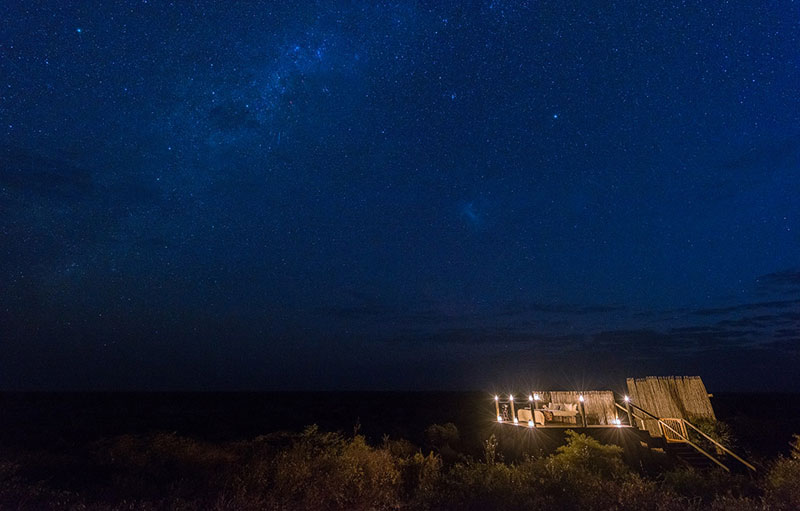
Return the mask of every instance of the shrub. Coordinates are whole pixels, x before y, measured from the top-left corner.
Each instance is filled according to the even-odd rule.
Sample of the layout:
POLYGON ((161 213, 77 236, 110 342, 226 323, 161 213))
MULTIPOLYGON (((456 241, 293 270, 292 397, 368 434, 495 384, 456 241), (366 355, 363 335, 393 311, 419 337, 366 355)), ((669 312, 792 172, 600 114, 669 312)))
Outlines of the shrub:
POLYGON ((782 510, 795 510, 800 509, 800 435, 794 435, 790 457, 778 459, 768 474, 766 479, 765 498, 766 502, 771 509, 782 510))
POLYGON ((430 425, 425 432, 428 445, 438 453, 446 463, 452 463, 459 460, 460 456, 457 450, 460 442, 460 435, 456 426, 452 423, 447 423, 443 425, 437 424, 430 425))
POLYGON ((175 496, 194 497, 215 492, 222 485, 230 466, 236 458, 231 451, 222 446, 210 444, 179 436, 174 433, 160 433, 155 435, 143 436, 125 435, 95 446, 97 462, 111 474, 114 486, 123 497, 154 498, 169 494, 175 496))
POLYGON ((683 496, 694 499, 698 499, 706 503, 713 501, 718 496, 727 496, 736 498, 756 495, 758 490, 752 479, 745 475, 730 473, 714 467, 710 470, 699 471, 688 467, 679 467, 664 473, 663 478, 664 486, 683 496))
POLYGON ((411 457, 404 459, 400 462, 402 482, 402 488, 401 499, 415 509, 426 508, 434 501, 439 487, 442 474, 442 459, 434 453, 430 453, 426 456, 418 452, 411 457))
POLYGON ((388 451, 394 456, 400 458, 408 458, 414 456, 419 450, 419 448, 408 440, 402 438, 398 439, 390 439, 388 435, 384 435, 381 448, 388 451))
POLYGON ((425 431, 426 438, 430 446, 436 449, 440 449, 445 446, 449 446, 452 447, 457 445, 460 439, 460 435, 456 426, 452 423, 447 423, 443 425, 435 424, 428 426, 425 431))
POLYGON ((294 444, 277 456, 273 494, 274 504, 281 509, 334 510, 387 509, 397 507, 400 473, 393 457, 387 450, 375 449, 367 445, 363 436, 357 435, 350 440, 345 440, 341 435, 334 433, 320 433, 315 425, 306 430, 294 444))
POLYGON ((714 500, 710 508, 713 511, 757 511, 761 510, 768 511, 772 508, 766 507, 762 499, 751 498, 747 497, 742 497, 720 496, 714 500))
POLYGON ((630 472, 622 459, 623 448, 613 445, 606 445, 586 435, 577 433, 569 429, 566 433, 566 444, 558 447, 556 453, 549 458, 548 466, 550 473, 556 476, 566 473, 573 476, 586 474, 606 479, 614 479, 630 472))
MULTIPOLYGON (((730 449, 735 449, 738 443, 732 428, 727 423, 720 421, 702 417, 694 417, 689 421, 701 431, 719 443, 730 449)), ((710 452, 712 452, 718 448, 691 428, 687 428, 691 440, 710 452)))
POLYGON ((472 462, 454 464, 442 477, 438 493, 428 507, 436 509, 451 509, 463 511, 492 509, 496 510, 528 508, 539 500, 535 494, 535 486, 529 472, 515 465, 507 465, 500 463, 491 464, 472 462))
MULTIPOLYGON (((462 460, 447 465, 438 452, 424 454, 409 441, 384 439, 378 447, 369 446, 363 437, 321 432, 314 425, 301 433, 276 434, 228 444, 211 444, 171 434, 117 437, 90 445, 88 450, 50 453, 35 451, 0 458, 0 506, 25 509, 138 509, 332 510, 430 509, 445 511, 540 509, 637 511, 644 509, 660 511, 800 509, 800 437, 795 437, 791 456, 779 459, 760 481, 716 470, 704 472, 683 469, 664 472, 658 480, 632 472, 622 461, 622 449, 569 430, 565 444, 547 458, 525 458, 519 463, 505 464, 497 453, 497 438, 491 435, 485 443, 485 461, 462 460), (87 469, 87 477, 40 477, 46 471, 62 465, 70 472, 87 469), (98 473, 111 475, 96 479, 98 473)), ((446 446, 458 440, 455 427, 433 425, 428 430, 431 444, 446 446)))
POLYGON ((610 507, 618 511, 639 511, 643 510, 664 511, 686 511, 687 507, 686 501, 666 488, 661 487, 653 481, 648 480, 632 474, 613 487, 615 501, 610 507))
POLYGON ((485 463, 489 465, 493 465, 497 462, 502 460, 502 455, 497 452, 498 445, 498 441, 495 435, 493 433, 484 443, 484 459, 485 463))

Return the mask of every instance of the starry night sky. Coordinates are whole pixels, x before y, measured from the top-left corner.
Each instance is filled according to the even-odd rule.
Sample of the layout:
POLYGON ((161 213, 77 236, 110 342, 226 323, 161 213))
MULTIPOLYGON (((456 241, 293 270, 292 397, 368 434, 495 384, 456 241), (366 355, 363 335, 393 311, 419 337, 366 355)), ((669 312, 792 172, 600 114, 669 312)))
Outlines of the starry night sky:
POLYGON ((11 0, 0 5, 0 388, 17 389, 488 389, 513 383, 612 388, 629 375, 700 374, 712 390, 800 389, 800 10, 800 4, 787 1, 649 2, 482 1, 478 2, 204 2, 11 0))

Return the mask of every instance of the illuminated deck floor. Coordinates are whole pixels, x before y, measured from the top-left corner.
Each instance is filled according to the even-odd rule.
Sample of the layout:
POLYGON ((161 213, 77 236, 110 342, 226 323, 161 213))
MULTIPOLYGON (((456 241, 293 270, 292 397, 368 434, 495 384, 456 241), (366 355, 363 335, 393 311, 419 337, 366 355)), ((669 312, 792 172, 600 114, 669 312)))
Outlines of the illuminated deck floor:
POLYGON ((575 424, 573 423, 553 423, 544 425, 538 424, 531 426, 525 423, 516 423, 509 421, 498 422, 498 424, 513 426, 528 429, 614 429, 631 428, 631 426, 626 424, 618 424, 620 425, 612 424, 609 425, 605 424, 589 424, 584 426, 580 423, 575 424))

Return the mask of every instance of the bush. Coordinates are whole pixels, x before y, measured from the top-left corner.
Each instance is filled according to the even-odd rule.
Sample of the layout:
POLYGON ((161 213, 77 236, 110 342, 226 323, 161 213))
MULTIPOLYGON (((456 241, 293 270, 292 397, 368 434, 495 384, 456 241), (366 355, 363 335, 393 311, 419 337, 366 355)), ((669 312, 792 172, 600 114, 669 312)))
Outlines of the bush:
POLYGON ((410 458, 419 452, 419 448, 408 440, 404 439, 390 439, 388 435, 384 435, 381 447, 382 449, 386 450, 394 456, 400 458, 410 458))
POLYGON ((474 462, 456 463, 442 476, 439 491, 433 502, 429 502, 429 507, 436 509, 450 509, 463 511, 492 509, 497 510, 509 510, 526 508, 541 500, 536 496, 534 480, 531 476, 532 472, 517 465, 507 465, 500 463, 491 464, 474 462))
POLYGON ((457 450, 460 442, 460 435, 456 426, 452 423, 447 423, 443 425, 437 424, 430 425, 425 432, 428 445, 438 453, 445 462, 452 463, 459 460, 460 456, 457 450))
POLYGON ((502 454, 497 452, 498 445, 498 441, 495 435, 493 433, 484 443, 484 459, 485 463, 489 465, 493 465, 497 462, 502 462, 502 454))
MULTIPOLYGON (((34 451, 0 459, 0 506, 23 509, 128 510, 174 509, 249 510, 379 510, 383 509, 482 510, 550 509, 590 511, 611 510, 615 511, 778 510, 800 509, 800 437, 795 437, 791 456, 778 460, 760 482, 716 470, 699 472, 688 469, 670 470, 654 480, 632 471, 622 460, 622 449, 569 430, 565 442, 552 456, 507 464, 499 458, 497 438, 491 435, 485 443, 484 461, 465 459, 447 465, 436 451, 426 455, 408 441, 387 438, 376 447, 368 445, 363 436, 321 432, 313 425, 300 434, 274 434, 229 444, 211 444, 171 434, 119 437, 89 445, 89 451, 49 453, 34 451), (53 469, 63 463, 63 471, 87 470, 83 476, 68 478, 53 469), (51 470, 55 477, 41 477, 45 470, 51 470)), ((433 425, 428 430, 431 445, 446 446, 458 440, 455 427, 433 425)))
POLYGON ((400 472, 392 455, 386 450, 372 448, 366 444, 363 436, 357 435, 350 440, 345 440, 341 435, 334 433, 320 433, 315 425, 306 430, 292 446, 278 455, 275 461, 275 476, 273 496, 275 505, 281 509, 331 510, 387 509, 397 507, 400 478, 400 472))
POLYGON ((591 437, 568 430, 566 434, 566 444, 557 448, 556 454, 550 457, 548 465, 549 470, 552 475, 559 477, 563 474, 574 476, 590 475, 594 477, 598 476, 604 479, 614 479, 629 473, 628 467, 623 463, 622 456, 623 450, 620 446, 602 444, 591 437))
POLYGON ((418 452, 411 457, 400 461, 402 484, 401 500, 411 504, 411 508, 418 509, 427 508, 429 504, 435 501, 441 478, 442 462, 441 458, 433 453, 429 453, 426 457, 422 453, 418 452))
POLYGON ((471 462, 455 464, 441 479, 439 499, 429 504, 436 509, 451 509, 463 511, 475 509, 521 509, 525 508, 591 511, 595 510, 686 509, 678 506, 676 496, 633 474, 622 461, 622 451, 619 447, 604 445, 588 436, 570 431, 567 435, 567 443, 546 459, 529 458, 520 463, 507 465, 497 460, 494 455, 497 446, 496 439, 491 436, 486 443, 486 463, 471 462))
POLYGON ((778 460, 767 475, 765 493, 765 500, 772 509, 781 510, 795 510, 800 509, 800 435, 794 435, 790 457, 778 460))
POLYGON ((172 434, 160 433, 155 435, 141 436, 125 435, 95 446, 97 461, 110 475, 117 492, 127 498, 158 498, 166 494, 190 498, 212 494, 222 486, 228 470, 236 458, 232 452, 222 446, 205 443, 172 434))
MULTIPOLYGON (((720 421, 702 417, 694 417, 689 421, 701 431, 719 443, 728 448, 734 450, 737 448, 738 442, 731 427, 727 423, 720 421)), ((706 439, 690 428, 687 428, 690 439, 706 450, 713 453, 717 448, 714 444, 706 439)))
POLYGON ((679 467, 664 473, 663 478, 664 487, 687 499, 707 505, 720 497, 727 497, 734 499, 756 496, 759 491, 753 481, 747 476, 729 473, 715 467, 711 470, 700 471, 690 468, 679 467))

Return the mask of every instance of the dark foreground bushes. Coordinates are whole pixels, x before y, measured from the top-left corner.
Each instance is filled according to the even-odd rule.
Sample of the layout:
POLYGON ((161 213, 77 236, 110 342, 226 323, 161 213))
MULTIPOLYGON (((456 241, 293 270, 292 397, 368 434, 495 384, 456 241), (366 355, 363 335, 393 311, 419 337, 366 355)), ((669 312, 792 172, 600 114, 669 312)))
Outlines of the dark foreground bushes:
POLYGON ((453 425, 430 427, 427 434, 432 451, 424 453, 406 441, 385 438, 379 446, 368 445, 362 436, 323 432, 312 426, 300 434, 274 434, 249 441, 216 445, 168 434, 116 437, 70 453, 7 452, 0 461, 0 509, 102 509, 135 510, 168 509, 363 510, 401 509, 466 510, 508 509, 611 510, 791 510, 800 509, 800 439, 796 439, 792 456, 778 460, 758 480, 717 471, 699 473, 686 469, 676 469, 646 478, 625 465, 620 447, 604 445, 585 435, 569 432, 566 444, 549 456, 508 464, 501 461, 494 437, 487 440, 483 459, 477 461, 457 452, 458 433, 453 425))

